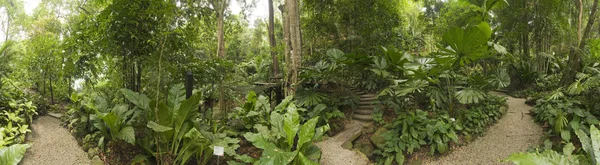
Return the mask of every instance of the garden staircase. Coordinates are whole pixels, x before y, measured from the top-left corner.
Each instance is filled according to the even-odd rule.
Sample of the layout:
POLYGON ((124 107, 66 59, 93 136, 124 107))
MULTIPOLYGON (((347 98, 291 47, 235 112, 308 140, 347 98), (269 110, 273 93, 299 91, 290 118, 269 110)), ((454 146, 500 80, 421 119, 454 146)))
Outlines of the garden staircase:
POLYGON ((353 119, 365 122, 372 122, 373 120, 372 115, 376 106, 378 103, 376 94, 370 94, 364 91, 362 91, 358 89, 352 89, 352 91, 356 94, 360 96, 360 100, 359 104, 357 108, 354 112, 353 115, 353 119))

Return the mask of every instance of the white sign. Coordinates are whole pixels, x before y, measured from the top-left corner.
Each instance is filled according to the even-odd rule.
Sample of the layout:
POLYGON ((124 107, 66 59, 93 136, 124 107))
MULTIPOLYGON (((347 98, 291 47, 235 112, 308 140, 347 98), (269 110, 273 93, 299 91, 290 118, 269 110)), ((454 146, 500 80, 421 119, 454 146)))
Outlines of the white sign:
POLYGON ((221 156, 224 156, 224 147, 218 146, 214 146, 213 150, 213 152, 214 150, 213 155, 221 156))

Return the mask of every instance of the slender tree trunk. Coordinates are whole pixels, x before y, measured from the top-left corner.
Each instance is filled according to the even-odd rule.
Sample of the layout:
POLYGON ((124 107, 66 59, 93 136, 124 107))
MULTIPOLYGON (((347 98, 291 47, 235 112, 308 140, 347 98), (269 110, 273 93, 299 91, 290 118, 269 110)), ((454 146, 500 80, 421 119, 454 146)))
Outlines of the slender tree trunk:
POLYGON ((268 28, 269 42, 271 51, 272 65, 272 76, 273 78, 277 78, 281 77, 279 74, 279 70, 277 57, 277 53, 276 42, 274 32, 274 17, 273 0, 268 0, 269 12, 269 23, 268 28))
POLYGON ((524 21, 523 24, 524 28, 524 32, 521 37, 522 37, 522 42, 521 40, 522 48, 521 46, 522 50, 523 56, 525 59, 529 59, 530 55, 529 48, 529 23, 528 8, 527 1, 525 0, 523 2, 523 9, 525 10, 523 16, 522 21, 524 21))
POLYGON ((225 57, 225 47, 224 30, 223 26, 224 20, 223 13, 217 13, 217 30, 218 48, 218 53, 217 51, 218 57, 225 57))
POLYGON ((580 0, 580 11, 578 33, 578 38, 577 47, 571 49, 569 56, 568 66, 561 80, 561 85, 566 86, 571 84, 575 79, 576 74, 581 71, 582 65, 582 60, 583 52, 585 45, 585 40, 587 39, 595 20, 595 14, 597 10, 598 4, 598 0, 594 0, 593 5, 591 9, 587 24, 582 34, 581 29, 581 18, 583 8, 580 0))
POLYGON ((279 6, 280 11, 282 12, 283 28, 283 37, 284 43, 283 41, 284 49, 285 70, 286 75, 285 76, 284 86, 286 97, 288 93, 290 87, 290 83, 289 78, 291 74, 291 66, 292 62, 290 60, 290 51, 291 49, 290 36, 289 19, 287 5, 287 0, 286 0, 285 5, 283 5, 279 6))
POLYGON ((298 74, 301 64, 302 47, 301 38, 298 1, 296 0, 286 0, 286 7, 288 15, 287 18, 288 18, 289 34, 289 42, 291 46, 290 55, 290 60, 291 64, 285 64, 291 66, 289 72, 288 77, 290 86, 286 92, 288 96, 296 94, 296 90, 299 85, 298 78, 298 74))
POLYGON ((49 83, 51 98, 51 104, 55 104, 53 90, 52 77, 51 75, 49 79, 49 83))

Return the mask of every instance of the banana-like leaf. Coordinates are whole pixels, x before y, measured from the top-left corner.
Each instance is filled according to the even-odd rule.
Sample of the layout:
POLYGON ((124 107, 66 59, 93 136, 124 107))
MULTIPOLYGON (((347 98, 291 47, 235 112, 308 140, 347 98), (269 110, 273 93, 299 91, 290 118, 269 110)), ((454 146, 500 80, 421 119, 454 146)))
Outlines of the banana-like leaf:
POLYGON ((5 165, 16 165, 20 162, 23 157, 23 156, 26 151, 32 145, 28 144, 14 144, 12 145, 4 148, 0 148, 0 164, 5 165))

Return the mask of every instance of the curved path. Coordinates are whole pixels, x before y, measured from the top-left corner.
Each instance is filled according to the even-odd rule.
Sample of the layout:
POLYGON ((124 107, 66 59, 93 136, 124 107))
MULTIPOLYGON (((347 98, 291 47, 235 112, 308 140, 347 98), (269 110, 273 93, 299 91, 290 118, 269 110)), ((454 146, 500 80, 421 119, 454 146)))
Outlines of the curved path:
POLYGON ((329 139, 314 144, 320 148, 322 152, 321 158, 319 163, 322 165, 365 165, 369 164, 369 159, 363 154, 357 151, 351 150, 346 149, 342 147, 342 144, 348 141, 351 141, 360 135, 361 135, 363 124, 357 121, 354 121, 346 125, 346 130, 329 139))
POLYGON ((487 165, 492 164, 510 164, 498 162, 501 160, 516 152, 525 152, 529 146, 533 146, 540 143, 540 139, 543 135, 543 131, 541 127, 535 123, 529 113, 529 111, 532 107, 525 104, 525 99, 519 99, 507 96, 504 94, 496 94, 499 95, 508 97, 507 103, 509 107, 507 113, 495 124, 488 129, 485 136, 477 138, 476 140, 464 146, 458 148, 448 155, 443 156, 436 160, 431 160, 424 164, 470 164, 483 164, 487 165))
POLYGON ((28 149, 20 165, 40 165, 44 164, 53 165, 75 165, 90 164, 90 160, 87 158, 87 154, 79 147, 77 142, 73 136, 64 128, 60 126, 60 120, 49 116, 41 116, 34 121, 31 128, 32 132, 29 134, 28 141, 33 146, 28 149))

